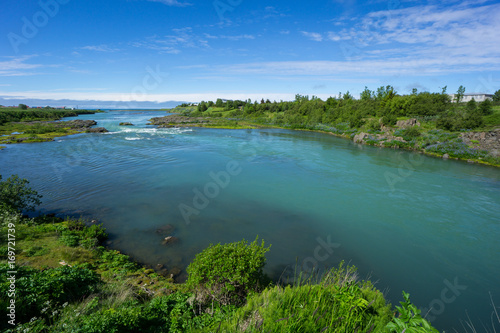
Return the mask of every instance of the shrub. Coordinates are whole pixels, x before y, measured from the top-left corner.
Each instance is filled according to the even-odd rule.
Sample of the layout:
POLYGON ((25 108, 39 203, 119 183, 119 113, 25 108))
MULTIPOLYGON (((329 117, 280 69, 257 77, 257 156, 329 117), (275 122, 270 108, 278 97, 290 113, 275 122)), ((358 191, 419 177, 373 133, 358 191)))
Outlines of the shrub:
POLYGON ((0 205, 19 212, 26 211, 33 211, 36 205, 40 205, 41 201, 40 200, 42 196, 40 195, 34 190, 27 186, 30 182, 26 179, 22 179, 17 175, 13 175, 5 181, 1 181, 2 177, 0 174, 0 205))
MULTIPOLYGON (((16 303, 16 322, 21 322, 26 321, 35 316, 44 316, 44 313, 50 317, 54 314, 46 312, 53 306, 59 306, 66 302, 71 302, 79 300, 85 296, 95 292, 100 280, 99 276, 94 272, 90 270, 77 267, 62 266, 57 268, 49 269, 42 271, 33 268, 23 267, 16 267, 16 298, 23 301, 16 303)), ((6 295, 10 284, 6 279, 0 285, 0 295, 6 295)), ((7 264, 2 264, 0 267, 0 275, 7 276, 7 272, 11 270, 7 264)), ((7 307, 2 304, 3 300, 8 301, 6 297, 2 297, 0 315, 5 318, 7 307)))
POLYGON ((67 246, 71 247, 75 247, 79 245, 80 241, 80 237, 76 234, 74 232, 68 231, 64 231, 66 232, 63 232, 59 239, 60 242, 67 246))
POLYGON ((490 115, 493 113, 492 104, 490 100, 488 99, 483 102, 479 104, 479 109, 481 114, 485 116, 490 115))
POLYGON ((262 269, 265 264, 265 254, 269 249, 264 246, 264 241, 258 246, 257 239, 249 245, 245 240, 235 243, 211 245, 206 249, 197 255, 193 262, 188 266, 187 270, 189 277, 187 282, 189 287, 198 292, 198 299, 202 304, 209 300, 215 300, 225 305, 230 304, 242 304, 249 292, 259 290, 265 279, 262 269))
POLYGON ((398 318, 394 317, 392 321, 387 324, 386 328, 388 332, 396 332, 394 333, 402 332, 425 333, 438 333, 439 331, 432 327, 429 322, 421 317, 421 311, 414 305, 410 301, 409 294, 403 291, 404 302, 400 302, 401 306, 402 307, 396 306, 399 314, 398 318))
POLYGON ((387 114, 382 117, 382 123, 386 126, 394 126, 397 122, 397 118, 395 115, 391 114, 387 114))
POLYGON ((421 133, 419 128, 417 127, 410 127, 406 129, 405 129, 403 133, 403 138, 407 141, 411 141, 411 139, 421 136, 421 133))
POLYGON ((376 119, 371 119, 367 124, 368 129, 371 130, 376 131, 380 131, 381 127, 381 123, 376 119))

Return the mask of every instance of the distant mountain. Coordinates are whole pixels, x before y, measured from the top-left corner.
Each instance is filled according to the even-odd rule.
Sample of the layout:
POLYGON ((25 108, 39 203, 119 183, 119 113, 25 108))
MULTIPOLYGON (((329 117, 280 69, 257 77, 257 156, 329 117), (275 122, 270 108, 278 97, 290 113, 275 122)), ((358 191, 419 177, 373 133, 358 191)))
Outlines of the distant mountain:
POLYGON ((163 102, 143 101, 132 101, 128 102, 118 101, 81 100, 74 100, 64 99, 60 100, 44 99, 28 99, 4 98, 0 96, 0 105, 7 106, 16 106, 20 104, 25 104, 31 107, 43 107, 47 106, 58 107, 76 108, 81 109, 153 109, 172 108, 180 104, 185 103, 185 101, 167 101, 163 102))

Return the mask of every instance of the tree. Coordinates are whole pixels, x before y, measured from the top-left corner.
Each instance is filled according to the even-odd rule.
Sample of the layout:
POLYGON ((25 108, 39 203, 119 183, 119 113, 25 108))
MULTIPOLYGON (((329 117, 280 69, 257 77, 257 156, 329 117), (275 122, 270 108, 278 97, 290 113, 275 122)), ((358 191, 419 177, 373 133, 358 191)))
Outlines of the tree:
POLYGON ((360 97, 361 100, 369 100, 373 99, 374 95, 374 93, 365 86, 365 89, 361 92, 360 97))
POLYGON ((23 104, 19 104, 18 107, 19 109, 26 110, 28 108, 27 105, 23 104))
POLYGON ((482 115, 487 116, 485 115, 489 115, 493 113, 492 106, 492 102, 488 99, 486 99, 486 100, 479 104, 479 109, 482 115))
POLYGON ((218 107, 222 107, 224 106, 223 103, 222 99, 218 98, 216 101, 215 106, 218 107))
POLYGON ((473 97, 468 103, 467 101, 466 107, 466 111, 467 109, 468 113, 472 113, 472 112, 476 111, 477 108, 477 104, 473 97))
POLYGON ((493 96, 493 101, 496 102, 500 102, 500 89, 496 91, 493 96))
POLYGON ((465 92, 465 87, 461 85, 458 89, 456 94, 455 97, 455 101, 458 103, 460 103, 463 99, 465 92))
POLYGON ((30 182, 26 179, 22 179, 17 175, 13 175, 3 182, 0 174, 0 207, 1 207, 20 212, 25 211, 33 211, 35 207, 41 204, 40 198, 43 197, 34 190, 27 186, 30 182))

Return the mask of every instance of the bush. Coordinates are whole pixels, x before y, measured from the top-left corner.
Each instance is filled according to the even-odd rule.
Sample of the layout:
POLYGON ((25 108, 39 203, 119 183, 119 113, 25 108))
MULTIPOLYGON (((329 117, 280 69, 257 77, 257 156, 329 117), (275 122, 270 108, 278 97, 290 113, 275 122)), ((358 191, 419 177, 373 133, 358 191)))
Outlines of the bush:
POLYGON ((380 131, 381 127, 381 123, 376 119, 371 119, 367 124, 368 129, 371 130, 376 131, 380 131))
POLYGON ((483 116, 491 115, 493 112, 492 105, 491 101, 487 99, 483 102, 479 104, 479 108, 480 112, 483 116))
POLYGON ((34 190, 27 186, 30 182, 26 179, 22 179, 17 175, 13 175, 5 181, 1 181, 2 177, 0 174, 0 206, 4 206, 6 208, 20 212, 25 211, 33 211, 36 205, 40 205, 41 201, 40 200, 42 196, 40 195, 34 190))
POLYGON ((193 262, 188 266, 187 270, 189 277, 187 282, 188 286, 197 292, 198 300, 202 303, 214 300, 224 305, 231 304, 242 304, 249 292, 260 290, 265 278, 262 269, 265 264, 265 253, 270 250, 264 246, 264 241, 258 246, 257 239, 249 245, 245 240, 235 243, 211 245, 206 249, 197 255, 193 262))
POLYGON ((410 141, 414 138, 422 136, 421 135, 420 129, 417 127, 412 127, 405 129, 402 136, 406 141, 410 141))
MULTIPOLYGON (((42 271, 32 268, 24 267, 16 267, 16 299, 23 301, 16 303, 16 322, 22 323, 23 321, 27 321, 36 316, 47 316, 51 317, 55 315, 49 309, 59 306, 66 302, 71 302, 79 300, 85 296, 95 292, 100 280, 99 276, 93 271, 76 267, 63 266, 57 268, 49 269, 42 271)), ((7 295, 7 291, 10 285, 9 281, 5 279, 0 285, 0 295, 7 295)), ((3 303, 8 301, 7 297, 2 297, 0 314, 5 319, 7 307, 3 303)), ((0 276, 7 276, 7 272, 11 270, 7 264, 2 264, 0 267, 0 276)))
POLYGON ((395 115, 391 114, 387 114, 382 117, 382 121, 383 125, 388 126, 394 126, 397 122, 397 118, 395 115))

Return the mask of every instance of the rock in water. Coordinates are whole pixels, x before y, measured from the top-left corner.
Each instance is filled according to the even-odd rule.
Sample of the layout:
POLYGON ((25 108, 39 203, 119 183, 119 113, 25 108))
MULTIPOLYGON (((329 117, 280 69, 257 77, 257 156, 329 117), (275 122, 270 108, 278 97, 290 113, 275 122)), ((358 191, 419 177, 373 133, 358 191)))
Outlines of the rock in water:
POLYGON ((162 243, 164 245, 168 245, 178 242, 179 239, 176 237, 172 236, 169 236, 165 237, 165 238, 162 243))
POLYGON ((159 234, 164 234, 168 235, 173 233, 175 229, 175 227, 173 225, 169 224, 166 225, 161 227, 155 230, 156 233, 159 234))
POLYGON ((86 130, 86 133, 105 133, 109 132, 108 130, 103 127, 98 127, 94 128, 90 128, 86 130))

